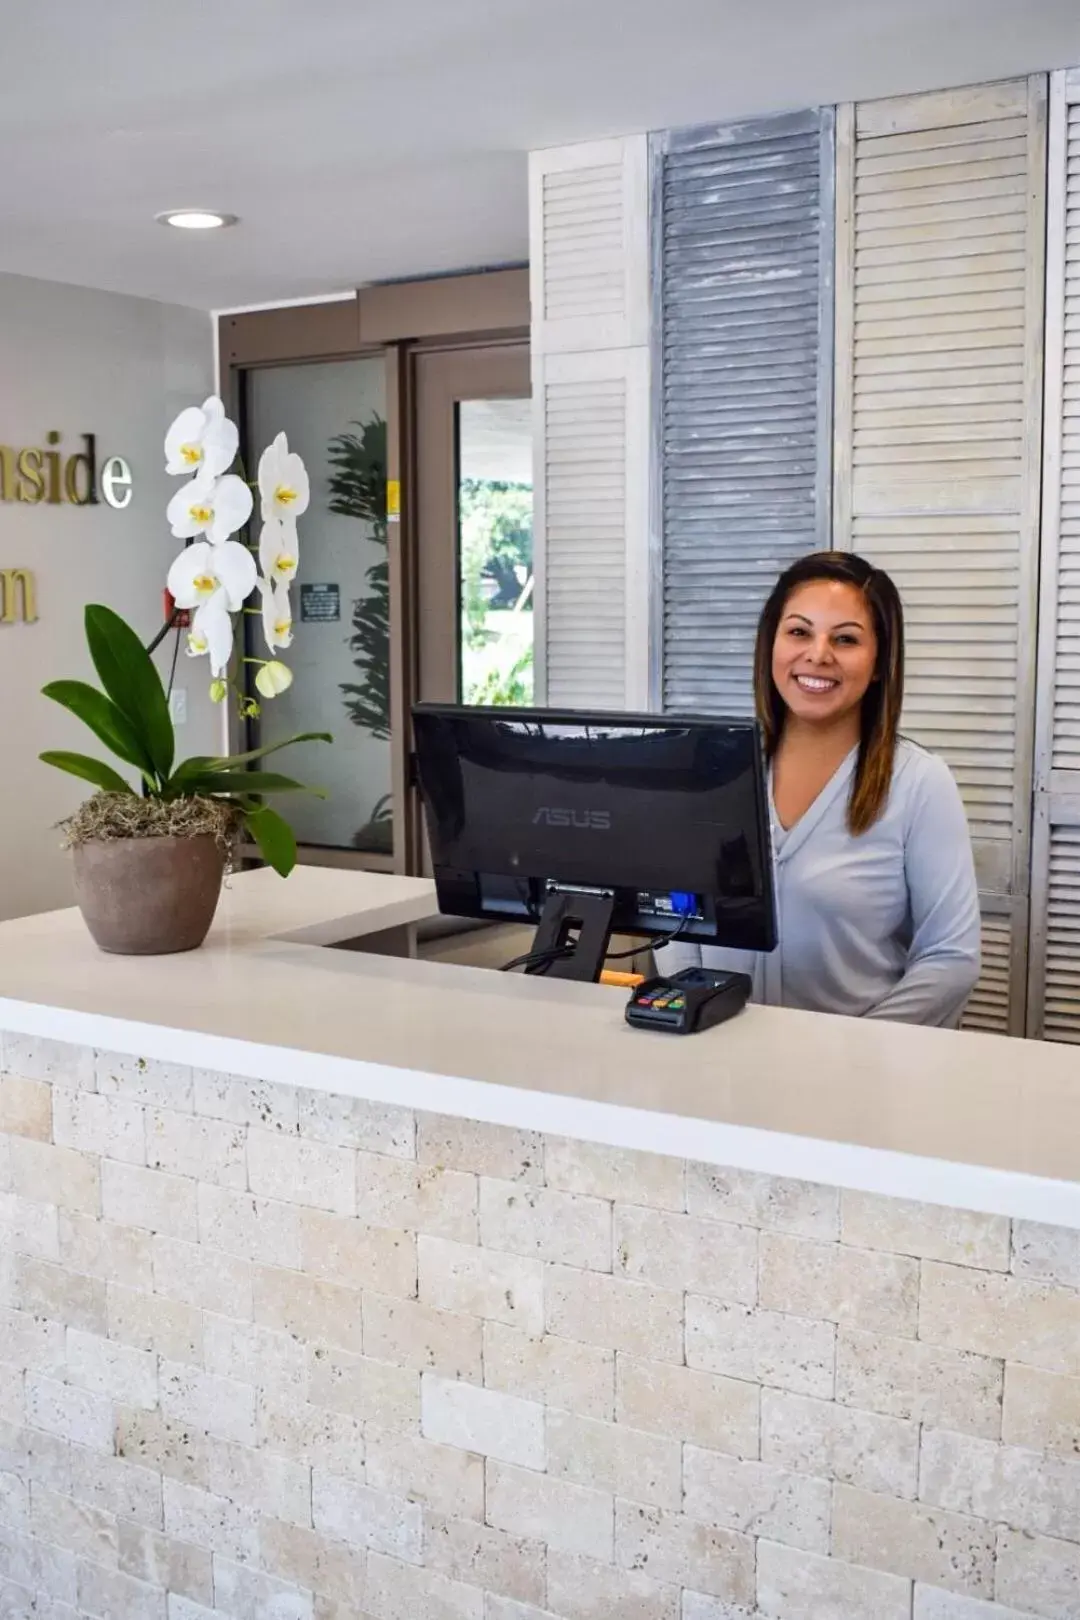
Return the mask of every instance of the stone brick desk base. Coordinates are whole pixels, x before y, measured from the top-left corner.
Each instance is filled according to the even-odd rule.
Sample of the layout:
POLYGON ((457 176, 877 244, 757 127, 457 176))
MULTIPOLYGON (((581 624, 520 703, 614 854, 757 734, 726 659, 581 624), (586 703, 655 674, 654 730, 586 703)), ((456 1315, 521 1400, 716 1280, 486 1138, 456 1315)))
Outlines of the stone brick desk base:
POLYGON ((0 1614, 7 1620, 732 1620, 1077 1620, 1080 1615, 1080 1233, 638 1154, 11 1035, 4 1040, 0 1101, 0 1614))

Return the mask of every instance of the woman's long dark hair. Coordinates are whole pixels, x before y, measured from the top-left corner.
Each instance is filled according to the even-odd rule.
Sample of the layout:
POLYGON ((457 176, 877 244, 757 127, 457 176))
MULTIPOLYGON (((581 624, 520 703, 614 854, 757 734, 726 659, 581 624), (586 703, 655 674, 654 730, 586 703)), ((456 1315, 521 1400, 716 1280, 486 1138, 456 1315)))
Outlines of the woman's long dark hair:
POLYGON ((872 681, 862 700, 860 718, 860 747, 847 812, 848 830, 855 836, 868 830, 884 811, 891 783, 904 684, 904 632, 902 603, 891 577, 852 552, 820 552, 800 559, 780 576, 763 609, 757 631, 754 665, 755 707, 764 731, 766 754, 770 760, 776 752, 787 710, 772 677, 773 646, 786 603, 795 589, 811 581, 830 580, 854 586, 863 594, 871 610, 877 642, 877 661, 872 681))

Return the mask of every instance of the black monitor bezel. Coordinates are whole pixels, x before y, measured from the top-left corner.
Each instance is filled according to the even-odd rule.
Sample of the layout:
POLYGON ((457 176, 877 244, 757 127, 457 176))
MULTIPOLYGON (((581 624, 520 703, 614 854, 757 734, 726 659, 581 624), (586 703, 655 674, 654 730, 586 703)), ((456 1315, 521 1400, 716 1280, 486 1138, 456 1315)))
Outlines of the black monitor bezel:
MULTIPOLYGON (((742 950, 772 950, 777 941, 777 921, 766 763, 761 725, 750 717, 620 710, 492 706, 423 701, 412 705, 413 716, 431 715, 439 718, 497 721, 513 720, 555 725, 630 728, 688 727, 706 729, 729 726, 753 733, 757 742, 753 780, 758 848, 764 890, 757 903, 759 913, 748 933, 728 924, 723 938, 718 927, 685 926, 682 936, 701 944, 716 944, 742 950)), ((446 913, 494 922, 514 919, 483 904, 478 883, 475 895, 449 881, 436 869, 434 873, 440 909, 446 913)), ((638 915, 632 931, 661 939, 675 927, 671 920, 649 927, 638 915)), ((428 815, 414 738, 412 777, 428 815)), ((538 915, 522 912, 516 919, 538 921, 538 915)))

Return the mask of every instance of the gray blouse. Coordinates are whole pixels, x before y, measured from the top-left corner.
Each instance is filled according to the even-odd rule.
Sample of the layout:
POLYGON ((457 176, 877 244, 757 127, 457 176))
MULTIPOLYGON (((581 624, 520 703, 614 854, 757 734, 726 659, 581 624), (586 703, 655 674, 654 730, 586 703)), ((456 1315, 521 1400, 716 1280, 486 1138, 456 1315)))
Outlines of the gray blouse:
POLYGON ((980 963, 980 918, 973 858, 964 809, 951 773, 943 761, 904 739, 897 744, 892 783, 884 815, 865 833, 853 838, 846 825, 848 798, 858 750, 853 750, 815 801, 789 831, 781 829, 769 789, 778 918, 778 947, 767 954, 675 943, 657 954, 662 973, 697 963, 749 973, 753 979, 752 999, 765 1004, 929 1025, 955 1026, 978 976, 980 963))

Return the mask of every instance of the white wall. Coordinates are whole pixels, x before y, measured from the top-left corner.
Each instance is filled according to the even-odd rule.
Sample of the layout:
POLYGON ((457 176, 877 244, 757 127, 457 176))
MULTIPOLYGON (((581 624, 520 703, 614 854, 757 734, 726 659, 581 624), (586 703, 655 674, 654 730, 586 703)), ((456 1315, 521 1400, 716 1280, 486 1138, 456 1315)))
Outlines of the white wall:
MULTIPOLYGON (((3 727, 0 755, 0 918, 71 904, 69 859, 60 849, 55 824, 86 795, 87 787, 39 763, 37 754, 48 747, 102 753, 91 733, 38 694, 44 682, 62 677, 93 678, 82 630, 82 610, 89 600, 111 605, 148 639, 161 623, 161 593, 168 565, 177 548, 163 517, 174 483, 164 475, 163 434, 173 416, 184 404, 199 402, 212 390, 212 341, 209 317, 202 312, 68 286, 0 274, 0 445, 42 446, 50 429, 62 433, 61 450, 76 451, 83 432, 95 433, 99 458, 121 454, 133 469, 133 500, 121 513, 104 504, 86 507, 0 502, 0 568, 22 566, 36 573, 38 622, 0 624, 0 699, 3 727)), ((180 753, 219 752, 219 719, 206 698, 207 665, 181 659, 179 681, 188 693, 188 720, 178 733, 180 753)))

